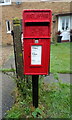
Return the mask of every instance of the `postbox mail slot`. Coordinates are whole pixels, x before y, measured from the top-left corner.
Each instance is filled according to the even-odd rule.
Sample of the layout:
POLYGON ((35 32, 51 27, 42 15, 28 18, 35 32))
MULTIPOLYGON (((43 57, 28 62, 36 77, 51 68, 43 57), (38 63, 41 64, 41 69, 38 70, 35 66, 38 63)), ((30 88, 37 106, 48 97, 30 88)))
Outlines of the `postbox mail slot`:
POLYGON ((50 35, 50 23, 48 22, 26 22, 24 32, 25 37, 30 38, 48 38, 50 35), (29 32, 28 33, 28 31, 29 31, 29 32))
POLYGON ((44 22, 40 21, 42 22, 26 22, 26 25, 29 26, 48 26, 49 22, 44 22))

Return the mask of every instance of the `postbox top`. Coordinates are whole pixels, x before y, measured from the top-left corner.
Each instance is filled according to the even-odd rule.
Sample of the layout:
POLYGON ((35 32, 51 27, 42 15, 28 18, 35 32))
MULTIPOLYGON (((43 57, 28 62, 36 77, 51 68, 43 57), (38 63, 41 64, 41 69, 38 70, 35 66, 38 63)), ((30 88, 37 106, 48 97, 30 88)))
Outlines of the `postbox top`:
POLYGON ((46 12, 52 12, 51 9, 25 9, 22 11, 29 12, 34 12, 32 11, 37 12, 43 12, 41 11, 46 12))
POLYGON ((46 22, 50 22, 51 21, 52 11, 49 9, 24 9, 23 12, 23 21, 24 19, 26 23, 27 22, 32 21, 32 23, 34 19, 35 23, 37 20, 39 23, 39 19, 41 23, 41 21, 46 22))

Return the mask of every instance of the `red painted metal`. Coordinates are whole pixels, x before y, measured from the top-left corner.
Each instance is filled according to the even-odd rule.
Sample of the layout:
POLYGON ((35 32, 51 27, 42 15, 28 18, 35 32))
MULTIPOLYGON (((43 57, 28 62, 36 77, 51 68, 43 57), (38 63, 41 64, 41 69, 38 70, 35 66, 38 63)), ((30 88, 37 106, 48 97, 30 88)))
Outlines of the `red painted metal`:
MULTIPOLYGON (((50 46, 51 30, 51 24, 52 14, 51 10, 24 10, 23 13, 23 42, 24 52, 23 50, 24 56, 24 74, 27 75, 45 75, 49 74, 50 58, 50 46), (40 49, 41 51, 40 56, 41 54, 41 62, 40 60, 38 64, 36 63, 35 65, 33 62, 33 58, 32 53, 33 55, 32 50, 34 46, 34 49, 40 49), (37 42, 34 41, 37 40, 37 42)), ((39 54, 40 53, 35 53, 35 54, 39 54)))

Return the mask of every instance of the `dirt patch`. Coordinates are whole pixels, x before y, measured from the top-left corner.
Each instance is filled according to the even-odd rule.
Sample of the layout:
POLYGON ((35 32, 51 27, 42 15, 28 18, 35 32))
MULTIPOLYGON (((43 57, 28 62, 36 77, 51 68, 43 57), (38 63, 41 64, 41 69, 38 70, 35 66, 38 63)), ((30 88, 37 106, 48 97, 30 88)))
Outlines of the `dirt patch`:
POLYGON ((13 46, 0 46, 0 67, 6 62, 13 53, 13 46))

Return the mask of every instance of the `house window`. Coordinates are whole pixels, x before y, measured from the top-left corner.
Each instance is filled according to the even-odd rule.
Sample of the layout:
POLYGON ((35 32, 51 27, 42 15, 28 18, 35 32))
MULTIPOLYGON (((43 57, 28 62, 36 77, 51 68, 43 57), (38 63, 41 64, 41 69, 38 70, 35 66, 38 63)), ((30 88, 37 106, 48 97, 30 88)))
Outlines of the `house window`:
POLYGON ((11 33, 11 25, 9 20, 7 20, 6 23, 7 33, 11 33))
POLYGON ((65 23, 65 19, 63 17, 62 19, 62 30, 64 30, 65 23))
POLYGON ((11 4, 11 0, 0 0, 0 6, 3 5, 10 5, 11 4))
POLYGON ((69 28, 69 17, 67 16, 63 16, 62 19, 62 30, 68 30, 69 28))
POLYGON ((4 3, 4 0, 0 0, 0 3, 4 3))
POLYGON ((66 22, 66 31, 68 29, 69 25, 69 19, 67 17, 66 22))

